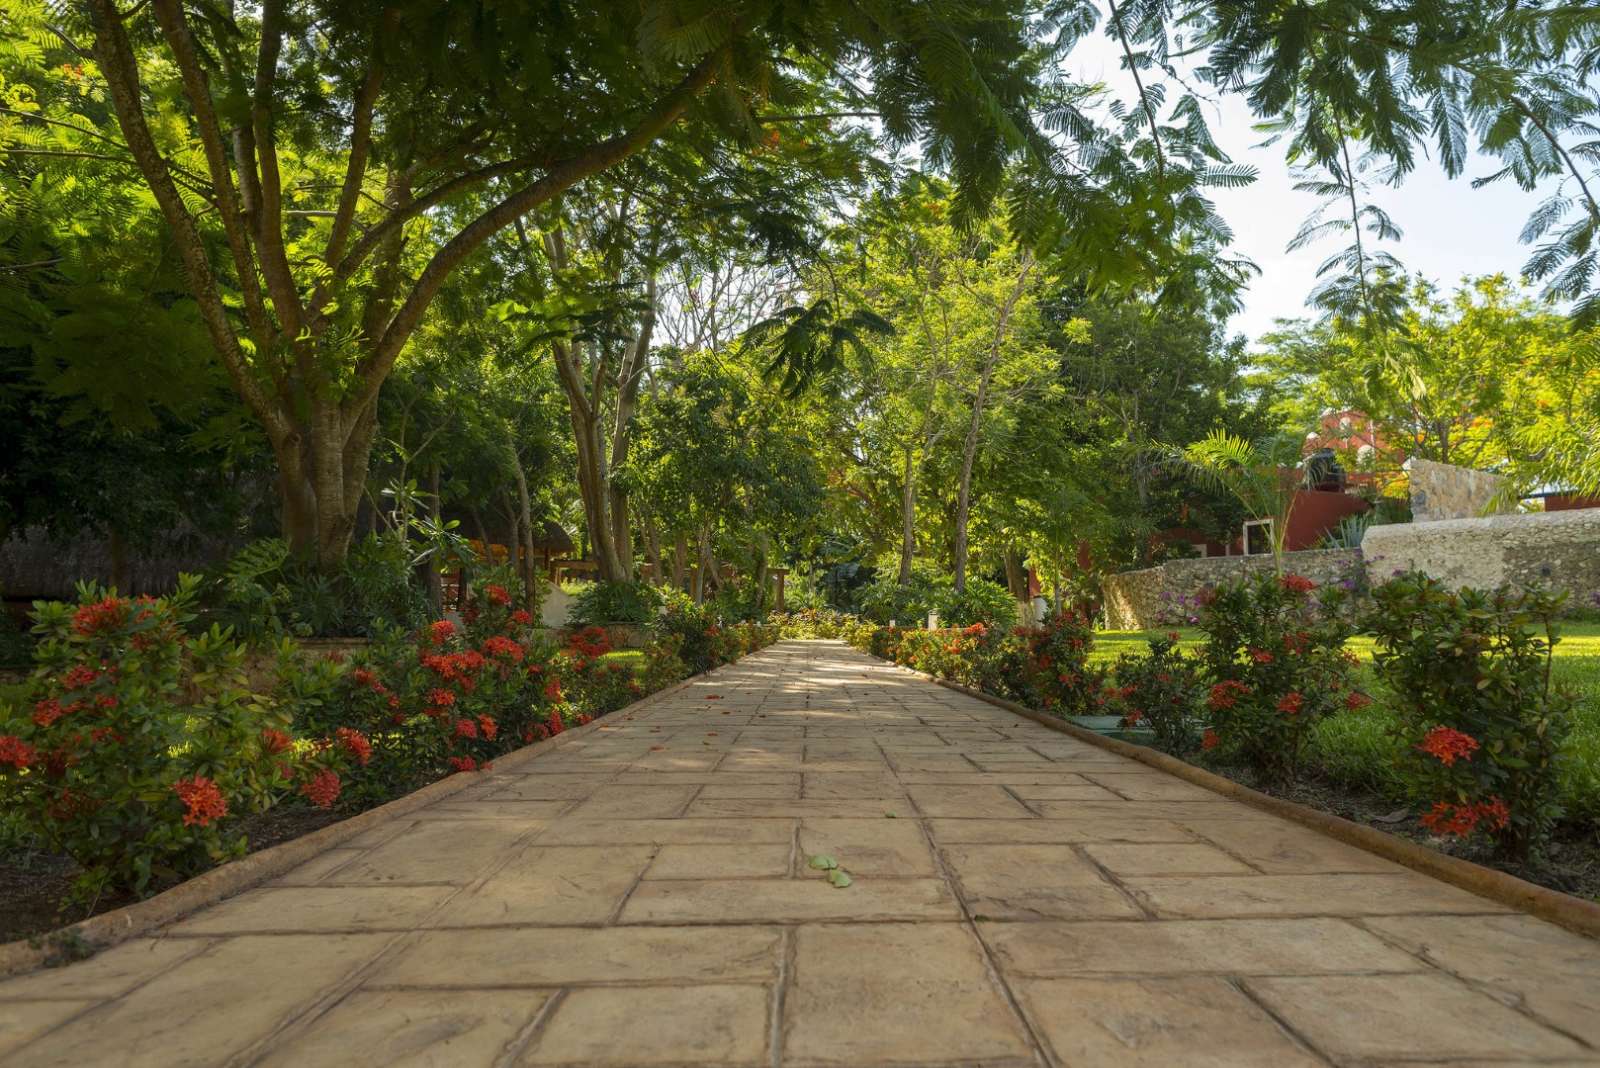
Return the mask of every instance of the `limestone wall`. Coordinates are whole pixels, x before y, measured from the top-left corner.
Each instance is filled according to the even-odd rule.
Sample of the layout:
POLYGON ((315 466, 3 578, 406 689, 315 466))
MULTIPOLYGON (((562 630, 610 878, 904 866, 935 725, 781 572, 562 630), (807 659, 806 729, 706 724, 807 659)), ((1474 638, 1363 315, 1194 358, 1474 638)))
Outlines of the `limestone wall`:
POLYGON ((1570 593, 1574 602, 1585 603, 1600 589, 1600 509, 1513 514, 1422 523, 1373 526, 1366 531, 1362 546, 1369 581, 1382 582, 1399 570, 1421 570, 1455 587, 1491 588, 1507 583, 1519 585, 1541 584, 1570 593))
POLYGON ((1499 475, 1413 457, 1404 465, 1409 477, 1410 500, 1414 523, 1421 523, 1481 517, 1490 511, 1490 505, 1505 480, 1499 475))
MULTIPOLYGON (((1192 598, 1203 590, 1246 574, 1273 568, 1270 554, 1173 560, 1154 568, 1108 576, 1102 585, 1108 627, 1117 630, 1151 629, 1161 626, 1163 610, 1192 598)), ((1361 568, 1361 550, 1350 549, 1301 551, 1284 554, 1285 570, 1308 577, 1319 584, 1342 581, 1361 568)))

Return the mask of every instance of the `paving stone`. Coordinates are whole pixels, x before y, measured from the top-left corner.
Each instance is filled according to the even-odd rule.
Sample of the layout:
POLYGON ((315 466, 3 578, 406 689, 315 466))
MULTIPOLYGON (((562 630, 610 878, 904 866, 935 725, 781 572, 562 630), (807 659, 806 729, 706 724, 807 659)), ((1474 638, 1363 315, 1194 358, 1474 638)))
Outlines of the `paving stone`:
POLYGON ((809 773, 804 776, 804 796, 809 800, 892 799, 900 799, 906 796, 906 789, 893 775, 856 775, 836 773, 809 773))
POLYGON ((1215 974, 1224 975, 1304 975, 1353 972, 1411 972, 1422 967, 1416 959, 1341 919, 1313 918, 1142 922, 1069 922, 987 923, 980 925, 981 936, 992 947, 1006 974, 1060 977, 1100 974, 1153 975, 1215 974))
POLYGON ((504 819, 489 821, 427 821, 346 864, 321 881, 325 884, 418 883, 441 882, 468 884, 486 873, 495 865, 504 861, 523 841, 546 826, 545 821, 504 819))
POLYGON ((1489 913, 1506 911, 1503 906, 1438 881, 1410 873, 1398 875, 1375 874, 1285 875, 1185 877, 1129 876, 1121 882, 1160 918, 1191 918, 1287 915, 1385 915, 1415 913, 1489 913))
POLYGON ((160 974, 125 996, 84 1013, 69 1026, 57 1030, 9 1055, 7 1068, 82 1068, 110 1064, 122 1068, 196 1068, 221 1064, 318 1000, 326 990, 361 968, 380 951, 390 936, 364 934, 261 936, 231 939, 160 974))
POLYGON ((789 801, 725 798, 700 798, 688 807, 685 815, 692 818, 774 819, 790 816, 859 818, 884 817, 888 812, 910 815, 909 803, 903 799, 858 799, 852 800, 802 799, 789 801))
POLYGON ((1084 847, 1085 853, 1116 876, 1161 874, 1174 875, 1199 874, 1253 874, 1253 869, 1213 846, 1201 844, 1089 844, 1084 847))
POLYGON ((522 1033, 551 995, 532 991, 399 991, 355 991, 304 1030, 276 1046, 258 1064, 265 1068, 296 1068, 313 1063, 336 1064, 344 1068, 454 1068, 459 1065, 492 1065, 522 1033))
POLYGON ((26 999, 56 999, 80 1001, 100 1000, 121 995, 149 977, 207 949, 212 943, 202 939, 140 938, 108 949, 70 967, 47 968, 8 980, 0 981, 0 1005, 26 999))
POLYGON ((0 1055, 5 1054, 46 1033, 71 1017, 95 1004, 91 1001, 11 1002, 0 996, 0 1055))
POLYGON ((1030 819, 1034 814, 999 785, 976 786, 915 785, 907 788, 910 795, 923 816, 933 818, 980 819, 1030 819))
POLYGON ((547 925, 607 922, 653 858, 653 850, 646 846, 584 847, 537 847, 524 853, 481 885, 457 896, 429 924, 434 927, 465 927, 487 925, 547 925))
POLYGON ((1141 918, 1143 913, 1069 845, 986 845, 970 844, 943 846, 941 852, 958 878, 967 907, 976 916, 1011 919, 1061 918, 1141 918))
POLYGON ((493 784, 487 799, 496 800, 537 801, 544 800, 580 800, 591 796, 595 790, 611 781, 609 777, 598 776, 531 774, 515 777, 493 784))
POLYGON ((1318 1048, 1334 1056, 1431 1058, 1460 1057, 1554 1057, 1584 1052, 1577 1043, 1445 975, 1274 978, 1249 980, 1250 990, 1318 1048))
POLYGON ((1408 870, 1393 862, 1310 830, 1283 822, 1259 822, 1187 819, 1183 825, 1268 874, 1306 874, 1348 872, 1403 873, 1408 870))
POLYGON ((749 926, 701 927, 642 927, 538 928, 439 931, 424 933, 392 955, 366 982, 370 986, 550 987, 607 983, 768 981, 776 978, 782 935, 777 928, 749 926))
POLYGON ((932 835, 937 843, 1050 843, 1132 842, 1137 843, 1196 842, 1195 836, 1171 820, 1159 820, 1102 818, 1093 820, 1073 819, 1001 820, 997 819, 951 820, 927 820, 932 835))
POLYGON ((538 845, 607 845, 638 844, 761 843, 790 842, 796 821, 792 819, 733 820, 725 819, 690 819, 586 820, 566 819, 550 827, 539 836, 538 845))
POLYGON ((1423 916, 1374 919, 1363 922, 1367 928, 1427 960, 1478 984, 1488 984, 1508 998, 1518 1000, 1532 1013, 1600 1048, 1600 942, 1569 932, 1527 915, 1488 916, 1466 925, 1452 918, 1423 916))
MULTIPOLYGON (((1026 802, 1039 800, 1056 801, 1116 801, 1121 799, 1107 788, 1084 781, 1080 783, 1061 783, 1053 782, 1037 784, 1007 782, 1009 791, 1026 802)), ((1075 775, 1070 778, 1081 778, 1075 775)))
POLYGON ((833 857, 854 876, 935 876, 937 872, 931 849, 919 823, 911 820, 865 819, 833 819, 808 817, 802 820, 800 832, 801 864, 815 854, 826 854, 833 857))
POLYGON ((250 891, 211 907, 169 928, 174 935, 200 934, 321 931, 406 930, 418 924, 456 889, 449 886, 321 886, 266 888, 250 891))
POLYGON ((753 845, 702 845, 663 845, 643 877, 650 879, 740 878, 745 877, 780 877, 789 873, 792 849, 789 844, 753 845))
POLYGON ((770 993, 761 986, 705 985, 690 987, 593 988, 570 991, 518 1062, 524 1065, 570 1064, 576 1062, 594 1066, 691 1065, 753 1065, 766 1063, 769 1032, 768 1021, 770 993))
POLYGON ((723 783, 713 780, 702 787, 698 796, 702 799, 752 799, 792 801, 800 799, 801 788, 798 783, 772 782, 723 783))
POLYGON ((609 784, 598 789, 567 814, 572 820, 659 818, 669 818, 681 814, 700 788, 692 785, 667 786, 621 785, 609 784))
POLYGON ((916 1064, 1029 1059, 1031 1049, 1022 1026, 991 981, 979 945, 964 924, 803 925, 797 932, 794 971, 784 1005, 784 1065, 916 1064))
POLYGON ((621 914, 621 923, 696 923, 785 922, 815 920, 959 919, 961 914, 955 900, 942 879, 858 878, 848 888, 835 888, 817 871, 800 878, 775 880, 644 881, 629 898, 621 914))
POLYGON ((1089 780, 1112 790, 1125 799, 1143 801, 1188 801, 1215 802, 1221 797, 1215 792, 1160 772, 1104 772, 1092 771, 1083 773, 1089 780))
POLYGON ((1259 1007, 1223 979, 1197 977, 1161 979, 1059 979, 1025 980, 1017 985, 1019 1000, 1061 1064, 1112 1068, 1300 1068, 1323 1067, 1323 1061, 1298 1045, 1259 1007))

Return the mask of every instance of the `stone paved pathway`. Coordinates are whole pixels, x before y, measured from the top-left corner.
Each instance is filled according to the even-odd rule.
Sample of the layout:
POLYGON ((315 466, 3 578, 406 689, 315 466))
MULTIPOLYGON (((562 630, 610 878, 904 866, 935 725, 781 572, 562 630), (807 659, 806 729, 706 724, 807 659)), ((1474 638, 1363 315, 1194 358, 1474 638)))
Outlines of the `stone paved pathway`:
POLYGON ((591 735, 321 855, 280 880, 80 964, 0 983, 0 1061, 9 1066, 74 1065, 965 1065, 1212 1066, 1600 1064, 1600 945, 927 682, 834 643, 787 642, 707 677, 591 735), (855 878, 839 890, 806 865, 815 853, 832 854, 855 878))

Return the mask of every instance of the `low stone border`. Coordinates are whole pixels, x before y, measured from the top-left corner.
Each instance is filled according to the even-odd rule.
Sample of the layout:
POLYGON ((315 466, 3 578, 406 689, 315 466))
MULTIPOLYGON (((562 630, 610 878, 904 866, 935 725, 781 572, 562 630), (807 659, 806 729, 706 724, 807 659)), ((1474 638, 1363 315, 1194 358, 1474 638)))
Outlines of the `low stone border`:
POLYGON ((1224 796, 1320 832, 1328 836, 1470 892, 1539 917, 1573 931, 1600 940, 1600 904, 1527 882, 1521 878, 1433 850, 1422 845, 1317 809, 1265 794, 1156 750, 1101 735, 1007 699, 896 664, 900 669, 1022 716, 1087 743, 1147 765, 1224 796))
MULTIPOLYGON (((279 876, 316 855, 385 822, 427 806, 482 781, 479 775, 456 773, 376 807, 307 834, 213 868, 152 897, 31 938, 0 944, 0 978, 46 966, 68 963, 140 935, 279 876)), ((494 770, 521 766, 547 752, 594 731, 613 718, 639 710, 709 676, 727 664, 698 675, 694 675, 585 724, 569 728, 554 737, 509 752, 493 760, 494 770)))

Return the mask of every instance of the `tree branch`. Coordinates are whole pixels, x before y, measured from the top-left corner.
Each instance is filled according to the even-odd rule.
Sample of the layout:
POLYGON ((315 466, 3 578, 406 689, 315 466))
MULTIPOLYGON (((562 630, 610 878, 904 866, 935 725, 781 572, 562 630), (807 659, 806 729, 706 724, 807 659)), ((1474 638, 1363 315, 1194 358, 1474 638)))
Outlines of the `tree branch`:
POLYGON ((726 44, 706 56, 632 128, 550 168, 542 178, 509 195, 470 223, 433 255, 372 353, 357 373, 361 383, 348 402, 356 411, 371 402, 427 307, 453 269, 494 234, 580 180, 605 169, 643 149, 674 124, 701 90, 711 83, 730 52, 726 44))

